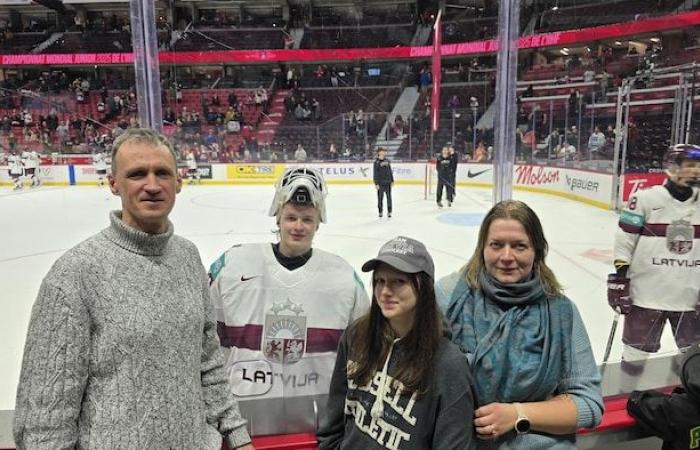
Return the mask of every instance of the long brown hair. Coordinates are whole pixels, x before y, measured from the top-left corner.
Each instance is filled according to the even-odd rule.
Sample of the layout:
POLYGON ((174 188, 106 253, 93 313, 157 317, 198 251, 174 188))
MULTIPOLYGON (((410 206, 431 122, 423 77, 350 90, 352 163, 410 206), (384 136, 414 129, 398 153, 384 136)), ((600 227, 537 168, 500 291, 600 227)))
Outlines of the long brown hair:
MULTIPOLYGON (((424 393, 428 388, 435 355, 437 351, 443 334, 442 317, 437 304, 434 287, 434 280, 424 272, 408 275, 417 299, 412 328, 402 340, 402 352, 394 355, 398 362, 398 369, 392 377, 402 382, 407 392, 424 393)), ((352 346, 349 352, 349 360, 353 362, 348 367, 348 378, 361 387, 370 383, 375 373, 381 370, 394 337, 387 319, 381 313, 373 287, 372 304, 369 312, 358 320, 350 329, 350 338, 352 346)))
POLYGON ((484 253, 489 230, 492 223, 498 219, 515 220, 523 226, 535 252, 535 256, 532 270, 540 279, 547 295, 551 297, 562 295, 562 288, 551 269, 546 265, 545 260, 548 250, 548 245, 540 220, 533 210, 524 202, 513 200, 506 200, 498 203, 488 212, 480 227, 476 249, 465 267, 466 279, 470 285, 479 289, 478 275, 481 270, 485 270, 484 253))

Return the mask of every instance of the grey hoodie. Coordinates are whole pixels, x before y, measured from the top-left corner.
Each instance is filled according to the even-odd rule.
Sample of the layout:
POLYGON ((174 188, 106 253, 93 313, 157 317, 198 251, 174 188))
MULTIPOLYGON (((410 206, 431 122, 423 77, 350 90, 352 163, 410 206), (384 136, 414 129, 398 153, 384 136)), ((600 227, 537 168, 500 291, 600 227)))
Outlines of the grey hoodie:
POLYGON ((396 370, 395 361, 403 350, 401 341, 397 339, 393 343, 382 371, 377 371, 368 386, 357 386, 347 378, 347 350, 351 344, 346 332, 341 339, 334 371, 331 382, 326 417, 322 418, 321 427, 318 433, 319 449, 353 449, 362 450, 381 449, 404 450, 469 450, 475 448, 473 420, 474 402, 471 373, 466 358, 447 338, 442 339, 433 363, 432 380, 427 392, 421 396, 403 393, 403 384, 391 376, 396 370))

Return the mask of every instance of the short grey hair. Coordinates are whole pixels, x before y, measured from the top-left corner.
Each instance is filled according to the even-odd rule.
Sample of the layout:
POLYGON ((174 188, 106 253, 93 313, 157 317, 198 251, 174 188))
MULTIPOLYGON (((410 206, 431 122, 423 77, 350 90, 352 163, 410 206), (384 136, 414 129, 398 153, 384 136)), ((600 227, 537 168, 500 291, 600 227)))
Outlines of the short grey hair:
POLYGON ((140 143, 150 145, 154 147, 158 147, 162 146, 168 149, 173 158, 176 168, 177 166, 177 156, 173 145, 164 134, 149 128, 129 128, 117 137, 113 143, 111 154, 111 173, 116 174, 116 157, 119 150, 125 143, 140 143))

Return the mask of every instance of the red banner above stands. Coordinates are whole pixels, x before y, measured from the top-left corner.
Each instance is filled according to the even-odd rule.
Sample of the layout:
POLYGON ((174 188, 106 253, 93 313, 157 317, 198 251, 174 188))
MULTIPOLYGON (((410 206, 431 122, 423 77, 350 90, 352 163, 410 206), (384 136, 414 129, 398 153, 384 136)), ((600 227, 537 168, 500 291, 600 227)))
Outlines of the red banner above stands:
MULTIPOLYGON (((304 50, 296 49, 210 51, 194 52, 163 52, 159 53, 161 64, 210 64, 233 63, 300 62, 430 58, 434 52, 432 46, 411 47, 333 49, 304 50)), ((559 46, 632 36, 645 33, 662 31, 700 25, 700 11, 693 11, 684 13, 584 29, 547 33, 521 37, 519 41, 519 49, 559 46)), ((133 63, 133 53, 78 53, 76 54, 44 54, 0 55, 0 66, 39 65, 92 65, 129 64, 133 63)), ((456 56, 496 52, 498 46, 496 40, 480 41, 441 45, 441 55, 446 56, 456 56)))
POLYGON ((102 65, 133 64, 133 53, 76 53, 74 54, 32 54, 10 55, 0 55, 0 65, 4 66, 29 65, 93 65, 98 64, 102 65))

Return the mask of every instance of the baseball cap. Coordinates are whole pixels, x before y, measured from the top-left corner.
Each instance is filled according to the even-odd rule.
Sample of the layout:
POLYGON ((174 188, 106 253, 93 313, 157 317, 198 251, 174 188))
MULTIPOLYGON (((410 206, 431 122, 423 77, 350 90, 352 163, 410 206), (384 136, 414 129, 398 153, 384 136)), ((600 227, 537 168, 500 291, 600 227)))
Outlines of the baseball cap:
POLYGON ((385 243, 380 249, 377 257, 369 260, 362 265, 362 272, 368 272, 374 270, 380 263, 384 263, 402 272, 412 273, 424 272, 434 280, 434 263, 424 244, 414 239, 403 236, 398 236, 385 243))

